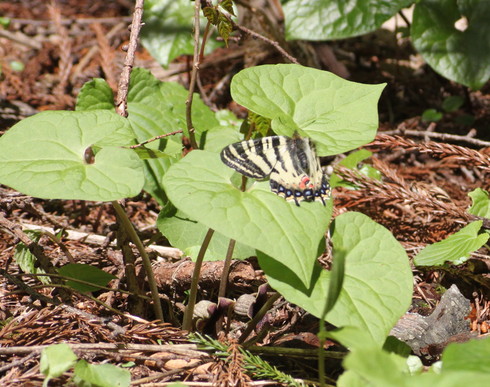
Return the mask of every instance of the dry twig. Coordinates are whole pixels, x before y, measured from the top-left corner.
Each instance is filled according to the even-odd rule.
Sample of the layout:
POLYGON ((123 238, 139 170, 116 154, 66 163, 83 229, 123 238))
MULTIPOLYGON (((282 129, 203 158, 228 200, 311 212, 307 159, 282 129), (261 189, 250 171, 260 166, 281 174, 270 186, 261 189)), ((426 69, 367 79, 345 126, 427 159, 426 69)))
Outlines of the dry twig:
MULTIPOLYGON (((134 62, 135 55, 138 43, 138 39, 142 24, 143 8, 144 0, 136 0, 134 8, 129 44, 118 86, 118 91, 116 99, 116 112, 123 117, 127 117, 127 99, 129 88, 130 75, 134 62)), ((160 301, 157 287, 152 269, 150 260, 139 237, 121 205, 118 201, 113 201, 112 204, 115 210, 118 221, 121 225, 118 235, 118 244, 121 238, 126 238, 126 232, 128 238, 135 244, 140 254, 147 277, 153 301, 153 306, 156 317, 163 321, 163 313, 160 301), (120 232, 124 230, 124 233, 120 232)), ((132 253, 128 243, 125 243, 122 250, 125 258, 126 269, 126 276, 130 281, 135 282, 135 286, 131 290, 138 294, 140 290, 136 280, 136 274, 134 268, 134 262, 132 262, 132 253)))
POLYGON ((142 24, 141 22, 143 13, 143 0, 137 0, 135 4, 134 9, 129 42, 123 68, 118 85, 118 91, 116 99, 116 112, 123 117, 127 117, 127 98, 129 86, 130 75, 133 65, 136 51, 138 44, 138 38, 142 24))
POLYGON ((109 43, 108 38, 104 32, 102 27, 100 23, 96 23, 90 26, 95 31, 99 48, 99 54, 100 64, 105 75, 105 78, 109 86, 114 90, 116 89, 117 85, 115 74, 115 68, 114 64, 115 60, 115 54, 112 48, 109 43))
POLYGON ((240 349, 240 345, 234 341, 228 344, 228 351, 229 355, 225 362, 220 361, 216 363, 219 368, 219 372, 217 373, 215 381, 217 386, 247 386, 251 382, 251 378, 244 372, 244 357, 240 349))
POLYGON ((394 182, 381 181, 373 179, 350 169, 338 165, 335 170, 343 179, 354 184, 363 191, 364 201, 378 200, 390 204, 398 203, 414 211, 418 215, 428 215, 450 216, 457 219, 463 223, 471 220, 474 217, 462 209, 452 204, 436 198, 428 192, 420 189, 410 188, 401 178, 394 182))
POLYGON ((71 54, 72 56, 72 44, 67 30, 61 22, 61 12, 55 2, 52 2, 48 7, 50 15, 60 38, 58 45, 60 50, 59 71, 59 82, 52 93, 60 97, 64 96, 66 87, 68 83, 69 78, 72 67, 71 54))
POLYGON ((396 235, 399 240, 423 243, 433 243, 456 231, 468 222, 481 219, 485 228, 490 227, 490 221, 467 213, 465 209, 455 204, 447 195, 420 184, 408 184, 402 179, 398 177, 392 179, 388 177, 382 182, 368 177, 350 169, 339 166, 334 170, 342 179, 355 185, 358 189, 345 191, 339 190, 336 194, 336 212, 342 211, 342 208, 354 208, 367 214, 390 229, 396 235))
POLYGON ((299 64, 298 60, 281 47, 279 43, 260 34, 243 26, 242 26, 235 23, 232 25, 237 29, 253 37, 261 40, 273 46, 277 50, 286 58, 292 63, 297 64, 299 64))
POLYGON ((382 135, 405 135, 417 137, 424 137, 435 138, 444 141, 453 141, 464 142, 475 146, 484 147, 490 147, 490 142, 477 139, 471 137, 467 135, 465 136, 457 135, 446 133, 433 132, 421 130, 413 130, 401 128, 397 128, 397 129, 389 131, 382 132, 382 135))
POLYGON ((373 142, 366 147, 376 147, 384 149, 388 149, 403 148, 410 151, 416 150, 423 153, 428 153, 436 157, 449 159, 452 160, 463 161, 465 166, 471 165, 490 173, 490 157, 478 151, 468 148, 451 144, 441 143, 431 141, 423 143, 417 143, 412 140, 403 138, 399 136, 391 136, 379 134, 373 142))
POLYGON ((19 225, 5 218, 1 212, 0 215, 0 229, 3 228, 5 229, 16 237, 27 246, 29 250, 36 258, 39 263, 40 267, 47 273, 53 274, 57 274, 56 270, 53 266, 49 258, 44 254, 44 250, 42 246, 35 242, 30 239, 21 229, 19 225))

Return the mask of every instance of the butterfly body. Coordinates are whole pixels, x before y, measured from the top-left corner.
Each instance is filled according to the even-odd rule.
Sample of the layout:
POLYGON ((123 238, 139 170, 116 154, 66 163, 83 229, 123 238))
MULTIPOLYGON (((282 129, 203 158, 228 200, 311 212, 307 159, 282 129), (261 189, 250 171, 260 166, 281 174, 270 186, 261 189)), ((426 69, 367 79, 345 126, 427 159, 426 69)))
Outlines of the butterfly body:
POLYGON ((221 151, 221 160, 227 165, 245 176, 257 179, 264 179, 269 178, 271 191, 289 201, 293 201, 299 206, 300 201, 321 201, 324 205, 330 194, 330 189, 327 178, 322 169, 313 143, 309 138, 277 136, 272 136, 230 144, 221 151))

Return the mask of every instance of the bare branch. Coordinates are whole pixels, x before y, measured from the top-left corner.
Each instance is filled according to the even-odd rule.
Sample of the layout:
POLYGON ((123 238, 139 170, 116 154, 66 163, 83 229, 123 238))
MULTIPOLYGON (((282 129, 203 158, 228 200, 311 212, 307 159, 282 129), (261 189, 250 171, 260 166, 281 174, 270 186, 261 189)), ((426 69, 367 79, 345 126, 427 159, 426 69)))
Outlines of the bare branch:
POLYGON ((131 27, 130 37, 127 52, 119 82, 116 100, 116 112, 123 117, 127 117, 127 98, 131 71, 133 67, 135 55, 138 43, 138 38, 141 28, 142 23, 143 7, 144 0, 136 0, 131 27))
POLYGON ((197 149, 198 147, 197 143, 195 139, 193 122, 192 121, 192 107, 193 95, 196 83, 198 68, 199 70, 200 58, 199 54, 200 52, 200 22, 201 0, 195 0, 194 9, 194 50, 192 68, 191 74, 191 78, 189 86, 188 96, 186 102, 186 119, 187 129, 192 148, 197 149))

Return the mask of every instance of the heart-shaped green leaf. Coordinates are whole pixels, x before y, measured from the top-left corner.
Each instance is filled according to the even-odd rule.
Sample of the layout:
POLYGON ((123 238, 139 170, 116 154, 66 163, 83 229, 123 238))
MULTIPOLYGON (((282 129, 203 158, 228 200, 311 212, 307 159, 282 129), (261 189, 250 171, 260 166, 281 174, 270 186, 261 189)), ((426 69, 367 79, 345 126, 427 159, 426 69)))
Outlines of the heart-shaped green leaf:
MULTIPOLYGON (((176 83, 159 81, 147 70, 138 68, 133 70, 131 77, 130 88, 128 96, 128 118, 135 133, 138 143, 166 133, 182 130, 186 127, 185 108, 185 102, 188 92, 184 87, 176 83)), ((174 157, 151 159, 144 160, 145 185, 144 189, 152 195, 162 206, 166 204, 166 197, 161 186, 161 179, 171 164, 180 159, 180 152, 174 157)), ((192 117, 198 141, 201 133, 214 127, 219 124, 212 111, 202 102, 198 96, 194 96, 192 112, 192 117)), ((166 153, 170 156, 175 154, 175 149, 182 149, 181 134, 177 134, 146 144, 147 148, 166 153)))
POLYGON ((132 150, 118 147, 133 142, 134 135, 128 121, 115 113, 107 110, 71 112, 65 111, 52 111, 40 113, 19 122, 0 138, 0 182, 26 194, 47 199, 72 199, 102 201, 109 201, 137 195, 141 190, 143 183, 142 165, 138 157, 132 150), (86 160, 87 152, 92 145, 96 149, 102 148, 95 154, 94 161, 86 160))
POLYGON ((454 0, 425 0, 418 2, 414 10, 411 31, 413 44, 431 67, 445 77, 452 80, 475 89, 481 88, 490 78, 490 24, 488 20, 490 13, 490 1, 454 0))
POLYGON ((255 185, 246 192, 241 192, 230 181, 233 171, 221 162, 218 154, 195 150, 183 159, 170 167, 163 180, 164 189, 172 203, 185 214, 192 214, 192 218, 226 236, 246 245, 262 251, 288 267, 298 282, 309 286, 319 247, 328 223, 331 211, 330 205, 326 208, 319 203, 304 203, 298 207, 271 193, 267 187, 268 183, 255 185))
MULTIPOLYGON (((326 316, 326 320, 339 327, 349 326, 358 328, 365 332, 378 346, 382 346, 389 332, 399 318, 410 306, 412 291, 412 275, 408 259, 404 249, 389 231, 363 214, 351 212, 343 214, 335 218, 332 236, 333 250, 345 254, 345 271, 342 291, 334 307, 326 316)), ((289 301, 302 307, 315 316, 320 317, 325 306, 330 279, 330 272, 324 270, 317 264, 314 271, 313 280, 310 287, 305 287, 298 280, 294 281, 294 269, 287 264, 273 260, 263 254, 258 254, 260 265, 266 273, 270 285, 279 292, 289 301)), ((350 336, 339 331, 336 336, 343 344, 352 347, 366 345, 365 341, 352 340, 350 336)))
POLYGON ((369 85, 347 81, 331 73, 297 65, 282 64, 259 66, 243 70, 234 77, 231 84, 231 92, 235 101, 256 113, 272 120, 272 128, 279 135, 292 136, 295 131, 314 139, 319 156, 332 155, 348 151, 373 140, 378 126, 377 102, 385 84, 369 85))

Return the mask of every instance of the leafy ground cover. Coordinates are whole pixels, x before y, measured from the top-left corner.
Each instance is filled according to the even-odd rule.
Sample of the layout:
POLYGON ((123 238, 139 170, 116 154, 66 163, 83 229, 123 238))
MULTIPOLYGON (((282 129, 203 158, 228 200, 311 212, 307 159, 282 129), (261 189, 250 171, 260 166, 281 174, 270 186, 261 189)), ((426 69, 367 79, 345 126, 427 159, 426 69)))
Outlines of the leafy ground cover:
POLYGON ((278 3, 220 2, 219 6, 203 1, 200 37, 207 39, 200 56, 191 37, 194 7, 186 1, 145 1, 141 43, 133 58, 129 54, 137 41, 127 28, 134 10, 132 2, 67 1, 44 4, 27 0, 0 4, 1 28, 0 139, 0 385, 167 385, 176 381, 191 385, 318 385, 361 386, 489 384, 490 324, 488 231, 490 227, 490 108, 486 40, 475 39, 489 28, 481 21, 486 5, 424 0, 393 29, 376 29, 410 1, 367 2, 343 9, 343 2, 289 1, 282 10, 278 3), (331 179, 332 199, 326 203, 289 203, 269 192, 268 182, 246 182, 219 160, 219 151, 228 144, 272 132, 278 135, 311 137, 331 179), (455 58, 453 47, 466 46, 455 58), (364 17, 361 29, 351 21, 364 17))

